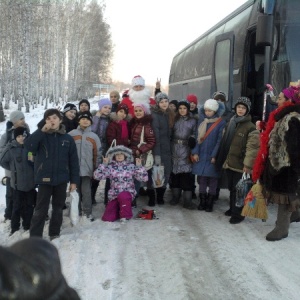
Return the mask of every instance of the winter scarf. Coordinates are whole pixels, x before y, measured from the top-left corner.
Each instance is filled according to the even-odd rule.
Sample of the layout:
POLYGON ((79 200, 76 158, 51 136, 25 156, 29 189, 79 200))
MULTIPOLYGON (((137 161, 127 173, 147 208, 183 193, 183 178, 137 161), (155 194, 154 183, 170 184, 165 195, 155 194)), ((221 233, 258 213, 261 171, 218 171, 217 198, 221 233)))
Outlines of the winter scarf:
POLYGON ((211 118, 213 119, 205 118, 204 121, 199 125, 198 132, 198 144, 201 144, 203 141, 203 137, 205 136, 207 129, 207 124, 211 123, 215 123, 219 118, 218 117, 216 118, 211 118))
POLYGON ((235 133, 235 129, 236 129, 238 123, 242 122, 245 118, 247 116, 244 116, 240 117, 235 114, 230 120, 227 127, 225 131, 225 133, 222 139, 218 154, 217 155, 217 160, 216 165, 217 169, 222 169, 223 164, 225 161, 229 152, 230 146, 235 133))
POLYGON ((120 126, 121 124, 121 138, 124 139, 128 139, 128 132, 127 121, 123 120, 122 120, 120 121, 119 122, 120 126))
POLYGON ((278 114, 284 109, 288 106, 295 105, 291 102, 287 101, 280 107, 270 113, 268 121, 266 125, 266 129, 260 135, 260 148, 257 156, 255 160, 253 168, 252 177, 253 182, 256 182, 261 176, 262 175, 265 168, 269 152, 268 143, 269 145, 270 134, 274 127, 276 122, 276 115, 278 114))

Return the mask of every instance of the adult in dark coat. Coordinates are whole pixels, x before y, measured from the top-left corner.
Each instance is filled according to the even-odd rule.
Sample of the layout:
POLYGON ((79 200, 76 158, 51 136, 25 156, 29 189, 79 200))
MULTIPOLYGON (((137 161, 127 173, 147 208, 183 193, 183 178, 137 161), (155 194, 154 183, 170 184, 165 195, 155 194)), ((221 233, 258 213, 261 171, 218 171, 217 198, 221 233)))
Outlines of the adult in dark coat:
POLYGON ((156 188, 157 204, 164 204, 164 195, 169 179, 171 173, 172 165, 171 141, 172 131, 174 125, 175 113, 169 107, 169 99, 167 94, 163 93, 158 93, 155 98, 156 102, 156 106, 152 110, 152 115, 153 119, 152 124, 156 141, 155 146, 153 150, 155 161, 155 165, 159 165, 163 164, 164 168, 164 177, 165 175, 164 187, 156 188))

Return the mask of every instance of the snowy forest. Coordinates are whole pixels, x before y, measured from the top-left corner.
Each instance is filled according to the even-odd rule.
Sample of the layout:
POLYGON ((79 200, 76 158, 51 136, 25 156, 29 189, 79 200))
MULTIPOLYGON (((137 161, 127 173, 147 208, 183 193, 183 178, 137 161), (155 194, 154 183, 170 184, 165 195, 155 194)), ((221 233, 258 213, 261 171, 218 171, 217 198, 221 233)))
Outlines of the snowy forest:
POLYGON ((88 97, 94 94, 93 83, 110 82, 110 70, 113 46, 111 38, 110 27, 102 16, 106 5, 95 0, 91 1, 83 0, 0 0, 0 6, 1 16, 0 21, 1 43, 0 54, 0 122, 4 120, 3 107, 8 110, 11 100, 18 104, 19 108, 25 105, 27 111, 41 100, 47 109, 48 102, 74 101, 82 97, 88 97))

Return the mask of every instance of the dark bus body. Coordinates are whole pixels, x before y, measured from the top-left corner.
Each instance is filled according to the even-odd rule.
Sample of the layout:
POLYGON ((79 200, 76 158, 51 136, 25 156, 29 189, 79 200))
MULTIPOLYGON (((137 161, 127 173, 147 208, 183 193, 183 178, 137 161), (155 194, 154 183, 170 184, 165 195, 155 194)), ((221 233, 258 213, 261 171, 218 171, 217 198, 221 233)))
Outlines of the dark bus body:
MULTIPOLYGON (((239 96, 246 96, 250 98, 252 103, 251 113, 254 121, 262 118, 265 84, 269 83, 273 85, 277 94, 292 81, 300 80, 300 0, 252 0, 247 2, 179 52, 173 59, 170 71, 169 82, 169 93, 170 99, 184 99, 189 92, 196 94, 199 100, 199 104, 203 104, 216 91, 224 91, 228 97, 227 108, 233 108, 236 100, 239 96)), ((269 111, 275 107, 269 104, 268 109, 269 111)))

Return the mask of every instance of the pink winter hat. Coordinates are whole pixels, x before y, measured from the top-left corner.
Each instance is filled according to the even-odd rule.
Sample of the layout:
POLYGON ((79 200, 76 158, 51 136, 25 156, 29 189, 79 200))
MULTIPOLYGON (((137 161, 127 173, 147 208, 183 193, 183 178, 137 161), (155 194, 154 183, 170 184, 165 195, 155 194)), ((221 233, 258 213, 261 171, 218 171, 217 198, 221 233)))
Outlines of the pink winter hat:
POLYGON ((137 103, 138 104, 133 104, 134 108, 137 107, 138 107, 142 108, 145 113, 146 114, 150 114, 150 109, 149 104, 147 107, 145 104, 137 103))
POLYGON ((143 77, 139 75, 135 76, 132 80, 132 87, 140 85, 141 86, 145 86, 145 81, 143 77))

